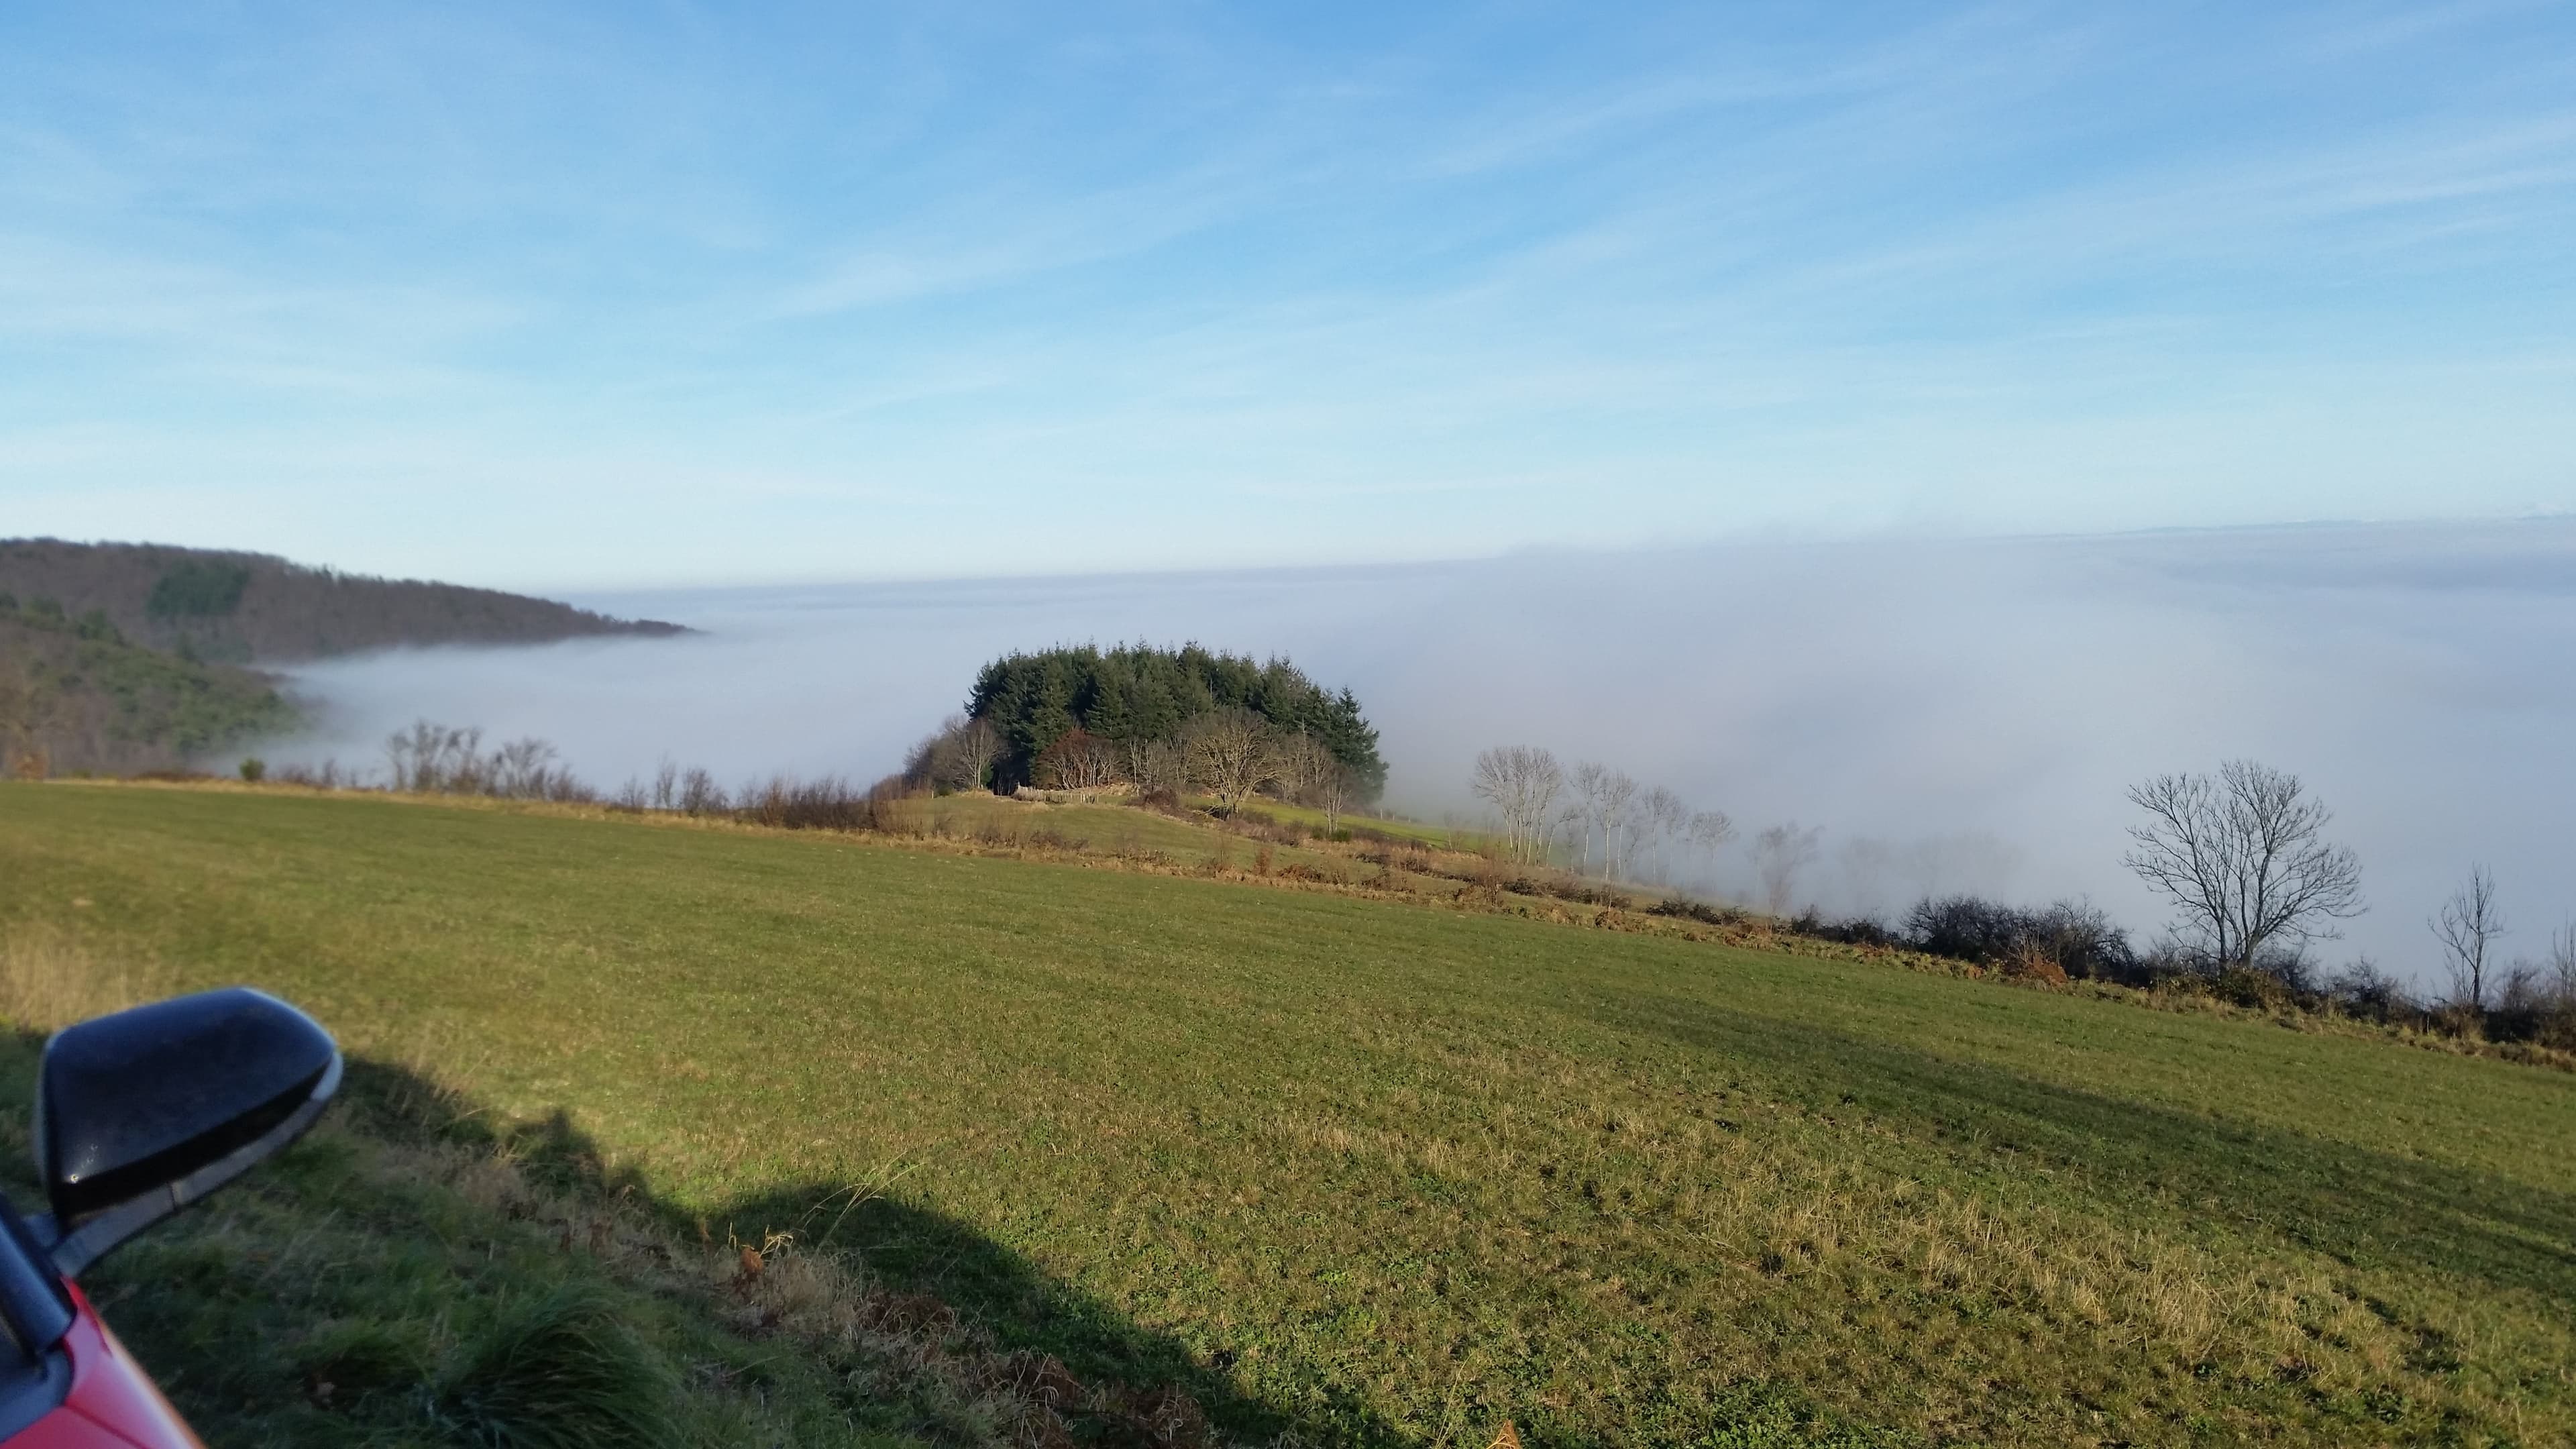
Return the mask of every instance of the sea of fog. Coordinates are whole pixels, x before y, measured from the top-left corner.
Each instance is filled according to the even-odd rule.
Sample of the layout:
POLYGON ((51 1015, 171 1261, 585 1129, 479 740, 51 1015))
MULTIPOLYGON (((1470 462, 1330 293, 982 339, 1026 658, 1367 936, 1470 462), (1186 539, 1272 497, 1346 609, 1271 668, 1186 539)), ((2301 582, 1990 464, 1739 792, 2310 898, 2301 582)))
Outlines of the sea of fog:
MULTIPOLYGON (((380 740, 417 716, 550 739, 584 778, 608 788, 668 757, 734 781, 777 770, 875 778, 964 696, 978 665, 1001 652, 1065 642, 1140 640, 1289 656, 1322 683, 1353 687, 1382 733, 1393 806, 1428 819, 1476 818, 1466 773, 1480 747, 1525 742, 1613 765, 1733 816, 1743 837, 1777 821, 1824 828, 1798 893, 1833 911, 1895 912, 1926 890, 1974 889, 2027 900, 2086 894, 2145 936, 2163 913, 2120 866, 2131 782, 2245 755, 2300 774, 2337 813, 2336 831, 2361 854, 2371 910, 2318 952, 2328 965, 2361 954, 2422 980, 2433 974, 2426 918, 2473 861, 2493 866, 2515 929, 2507 949, 2539 956, 2576 897, 2576 519, 2450 526, 2339 526, 2005 541, 1734 545, 1335 570, 796 586, 579 596, 585 606, 691 624, 690 638, 383 654, 304 667, 292 679, 323 720, 313 736, 261 747, 268 758, 381 765, 380 740)), ((1752 869, 1740 839, 1705 888, 1749 895, 1752 869)))

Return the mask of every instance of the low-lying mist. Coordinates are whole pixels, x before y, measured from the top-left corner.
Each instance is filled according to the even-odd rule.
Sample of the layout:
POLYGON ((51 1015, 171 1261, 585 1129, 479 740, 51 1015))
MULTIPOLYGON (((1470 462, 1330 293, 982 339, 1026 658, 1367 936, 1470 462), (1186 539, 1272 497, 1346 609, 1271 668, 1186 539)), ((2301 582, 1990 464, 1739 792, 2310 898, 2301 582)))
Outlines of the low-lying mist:
POLYGON ((1353 687, 1382 733, 1393 807, 1429 818, 1477 816, 1466 776, 1480 747, 1523 742, 1615 766, 1734 818, 1740 834, 1703 889, 1752 897, 1748 840, 1764 826, 1789 821, 1824 830, 1796 894, 1832 913, 1899 912, 1925 891, 1974 890, 2025 900, 2088 894, 2145 938, 2165 915, 2120 865, 2132 782, 2245 755, 2300 774, 2338 813, 2336 833, 2361 853, 2371 910, 2317 953, 2329 965, 2360 953, 2423 981, 2433 973, 2426 918, 2473 861, 2494 867, 2516 930, 2506 950, 2537 956, 2575 901, 2576 521, 2458 526, 2347 526, 2047 540, 1732 546, 1350 570, 769 588, 582 597, 585 606, 682 622, 708 632, 686 638, 384 654, 295 670, 324 723, 313 736, 262 747, 269 760, 381 765, 382 738, 419 716, 551 739, 581 776, 606 789, 668 757, 733 782, 773 771, 875 778, 963 698, 978 666, 998 653, 1060 642, 1191 639, 1238 652, 1288 654, 1323 684, 1353 687))

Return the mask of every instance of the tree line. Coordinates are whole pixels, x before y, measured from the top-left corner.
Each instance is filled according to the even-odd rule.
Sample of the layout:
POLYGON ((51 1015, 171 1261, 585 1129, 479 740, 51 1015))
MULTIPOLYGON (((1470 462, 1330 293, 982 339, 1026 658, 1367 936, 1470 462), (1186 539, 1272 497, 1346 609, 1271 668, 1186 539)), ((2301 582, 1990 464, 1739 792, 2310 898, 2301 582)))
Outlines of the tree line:
MULTIPOLYGON (((2576 1050, 2576 921, 2553 932, 2544 958, 2503 960, 2498 945, 2509 927, 2492 872, 2479 864, 2426 921, 2446 987, 2436 997, 2420 997, 2365 957, 2328 977, 2316 963, 2316 947, 2341 937, 2340 925, 2365 911, 2359 856, 2329 836, 2333 813, 2293 774, 2240 758, 2211 771, 2161 774, 2129 790, 2138 813, 2121 863, 2172 909, 2162 934, 2141 951, 2103 911, 2080 899, 2024 909, 1972 895, 1926 896, 1894 926, 1870 917, 1828 922, 1810 906, 1791 924, 1812 934, 1910 949, 2058 979, 2094 978, 2141 986, 2180 976, 2217 984, 2225 994, 2278 1004, 2326 1007, 2409 1025, 2474 1025, 2491 1039, 2532 1040, 2576 1050)), ((1518 745, 1489 748, 1477 757, 1469 785, 1497 813, 1502 851, 1517 861, 1566 863, 1607 878, 1669 885, 1666 850, 1684 846, 1709 861, 1736 835, 1724 812, 1689 810, 1673 793, 1596 764, 1564 767, 1548 749, 1518 745)), ((1816 858, 1822 831, 1787 822, 1758 831, 1749 851, 1765 908, 1789 921, 1799 871, 1816 858)))

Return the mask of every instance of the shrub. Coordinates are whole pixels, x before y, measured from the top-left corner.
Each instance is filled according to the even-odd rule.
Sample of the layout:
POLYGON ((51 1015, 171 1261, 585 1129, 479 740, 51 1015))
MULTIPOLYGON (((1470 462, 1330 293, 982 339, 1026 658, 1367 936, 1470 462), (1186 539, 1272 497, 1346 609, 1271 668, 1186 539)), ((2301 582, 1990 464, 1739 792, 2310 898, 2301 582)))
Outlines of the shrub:
MULTIPOLYGON (((1654 903, 1646 908, 1646 914, 1695 921, 1704 924, 1726 926, 1745 924, 1751 919, 1746 912, 1730 907, 1715 905, 1677 895, 1654 903)), ((1587 904, 1600 904, 1623 908, 1629 903, 1623 898, 1588 886, 1570 893, 1568 898, 1587 904)))
POLYGON ((267 768, 264 761, 257 757, 246 757, 238 764, 238 771, 241 779, 246 782, 257 783, 265 779, 267 768))
POLYGON ((2000 968, 2045 957, 2062 977, 2108 980, 2133 985, 2145 984, 2155 973, 2143 967, 2125 936, 2099 909, 2080 901, 2059 901, 2039 910, 2025 910, 1975 896, 1961 895, 1940 898, 1926 897, 1910 911, 1902 934, 1890 933, 1891 942, 1932 954, 2000 968))
POLYGON ((1883 947, 1893 947, 1904 943, 1896 932, 1873 917, 1858 916, 1842 921, 1827 921, 1812 906, 1791 922, 1791 929, 1798 934, 1839 943, 1883 947))

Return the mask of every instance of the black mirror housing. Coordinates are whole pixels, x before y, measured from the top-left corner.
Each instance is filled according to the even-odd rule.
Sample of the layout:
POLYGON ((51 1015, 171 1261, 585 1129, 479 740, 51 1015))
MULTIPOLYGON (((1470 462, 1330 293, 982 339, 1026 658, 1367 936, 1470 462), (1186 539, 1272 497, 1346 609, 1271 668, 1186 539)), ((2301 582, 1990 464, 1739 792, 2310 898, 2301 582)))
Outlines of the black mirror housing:
POLYGON ((316 1120, 339 1086, 343 1062, 330 1034, 299 1010, 258 990, 232 987, 143 1006, 64 1028, 47 1043, 40 1071, 34 1148, 53 1208, 51 1255, 59 1272, 70 1276, 145 1227, 223 1185, 293 1141, 316 1120))

